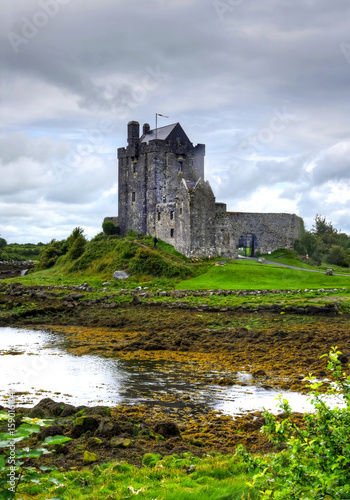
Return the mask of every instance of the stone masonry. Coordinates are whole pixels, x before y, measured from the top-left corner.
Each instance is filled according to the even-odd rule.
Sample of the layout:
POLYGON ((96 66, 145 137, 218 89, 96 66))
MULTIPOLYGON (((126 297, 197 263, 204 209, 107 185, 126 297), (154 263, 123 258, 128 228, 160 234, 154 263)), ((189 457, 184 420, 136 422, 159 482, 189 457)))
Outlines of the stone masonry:
POLYGON ((238 248, 242 241, 251 241, 255 250, 264 253, 280 248, 293 248, 294 240, 299 237, 303 220, 293 214, 272 214, 227 212, 225 203, 217 203, 209 182, 204 180, 204 166, 205 144, 193 145, 179 123, 151 130, 148 124, 144 124, 141 138, 138 122, 133 121, 128 123, 128 147, 118 149, 119 179, 118 215, 121 234, 125 234, 131 229, 138 233, 155 236, 171 244, 180 252, 189 257, 217 256, 236 257, 238 248))

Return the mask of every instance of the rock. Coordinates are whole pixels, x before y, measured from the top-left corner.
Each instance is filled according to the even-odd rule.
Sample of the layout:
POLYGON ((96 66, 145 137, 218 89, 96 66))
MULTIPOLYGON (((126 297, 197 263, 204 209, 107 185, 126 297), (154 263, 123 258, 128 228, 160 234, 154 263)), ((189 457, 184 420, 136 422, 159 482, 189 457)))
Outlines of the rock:
POLYGON ((261 257, 258 258, 258 263, 265 263, 265 258, 261 257))
POLYGON ((72 428, 70 433, 71 437, 76 438, 80 437, 83 434, 89 431, 95 431, 99 426, 99 421, 97 418, 90 416, 84 416, 86 415, 78 417, 74 420, 73 428, 72 428))
POLYGON ((39 434, 38 435, 39 439, 43 440, 47 437, 52 437, 58 435, 63 435, 63 431, 62 427, 55 425, 47 427, 42 427, 39 434))
POLYGON ((95 433, 96 436, 110 437, 121 433, 121 430, 119 426, 116 422, 111 419, 107 417, 106 417, 101 420, 101 421, 98 428, 95 433))
POLYGON ((130 277, 129 274, 124 271, 117 271, 113 274, 113 278, 118 279, 116 280, 121 280, 128 279, 130 277))
POLYGON ((169 437, 179 436, 180 434, 180 430, 178 426, 175 422, 169 421, 164 421, 156 424, 155 428, 155 432, 166 438, 169 437))
POLYGON ((327 269, 326 271, 326 275, 330 276, 333 275, 333 269, 327 269))
POLYGON ((49 398, 44 398, 35 406, 27 412, 26 411, 26 416, 33 418, 42 418, 61 415, 66 405, 62 402, 58 403, 49 398))
POLYGON ((224 377, 216 381, 213 382, 217 384, 217 385, 226 386, 230 386, 234 385, 235 382, 230 378, 228 377, 224 377))
POLYGON ((142 302, 142 301, 138 294, 135 294, 132 299, 131 304, 134 305, 141 304, 142 302))
POLYGON ((93 462, 98 461, 99 458, 98 457, 96 454, 88 451, 84 451, 84 456, 83 458, 84 462, 89 463, 93 462))
POLYGON ((113 437, 110 441, 110 445, 115 448, 127 448, 131 446, 132 442, 130 439, 119 437, 113 437))
POLYGON ((65 404, 62 412, 60 415, 61 417, 65 417, 70 416, 76 413, 77 412, 77 408, 74 406, 69 404, 65 404))
POLYGON ((102 440, 96 437, 90 437, 87 442, 87 445, 90 446, 99 446, 104 443, 103 442, 102 440))

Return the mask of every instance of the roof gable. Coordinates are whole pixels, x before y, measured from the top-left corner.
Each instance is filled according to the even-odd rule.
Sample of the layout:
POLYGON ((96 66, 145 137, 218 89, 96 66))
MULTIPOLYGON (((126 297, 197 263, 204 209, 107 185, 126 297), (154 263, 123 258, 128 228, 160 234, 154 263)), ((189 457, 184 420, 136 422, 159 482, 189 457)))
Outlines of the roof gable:
POLYGON ((179 123, 169 125, 150 130, 145 134, 141 136, 140 142, 148 144, 152 140, 156 139, 161 140, 175 141, 179 140, 182 142, 187 142, 191 144, 191 142, 179 123))

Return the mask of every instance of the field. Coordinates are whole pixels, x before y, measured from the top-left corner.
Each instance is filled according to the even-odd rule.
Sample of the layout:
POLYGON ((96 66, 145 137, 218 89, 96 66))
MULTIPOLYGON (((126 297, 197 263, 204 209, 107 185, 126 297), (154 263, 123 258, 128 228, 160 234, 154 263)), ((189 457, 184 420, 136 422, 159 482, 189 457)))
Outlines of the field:
POLYGON ((271 264, 261 264, 254 261, 246 260, 238 260, 223 266, 212 266, 209 271, 191 279, 181 281, 175 287, 180 290, 203 290, 207 289, 212 290, 218 289, 235 290, 273 290, 277 289, 288 290, 319 288, 341 288, 350 286, 350 276, 328 276, 323 272, 310 272, 286 268, 271 264))

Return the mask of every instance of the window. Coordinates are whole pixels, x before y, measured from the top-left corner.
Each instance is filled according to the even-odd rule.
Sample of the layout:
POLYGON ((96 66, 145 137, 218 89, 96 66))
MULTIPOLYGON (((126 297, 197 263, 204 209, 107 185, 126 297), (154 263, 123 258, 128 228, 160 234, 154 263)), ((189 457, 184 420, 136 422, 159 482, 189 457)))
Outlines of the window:
POLYGON ((133 173, 136 173, 137 171, 137 162, 133 162, 133 173))
POLYGON ((134 192, 132 192, 132 202, 135 202, 136 198, 136 193, 134 192))
POLYGON ((178 171, 181 172, 183 171, 183 163, 182 161, 178 161, 178 171))
POLYGON ((182 215, 182 207, 180 207, 180 215, 182 215))
POLYGON ((163 203, 166 203, 166 196, 163 196, 163 203))
POLYGON ((161 213, 159 210, 157 213, 157 217, 158 221, 161 220, 161 213))
POLYGON ((174 218, 174 211, 170 211, 170 219, 173 220, 174 218))
POLYGON ((173 237, 174 237, 174 229, 171 229, 170 232, 170 236, 173 237))

